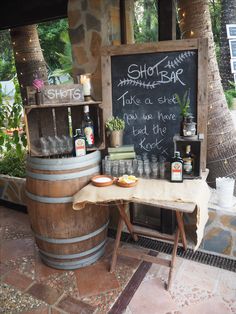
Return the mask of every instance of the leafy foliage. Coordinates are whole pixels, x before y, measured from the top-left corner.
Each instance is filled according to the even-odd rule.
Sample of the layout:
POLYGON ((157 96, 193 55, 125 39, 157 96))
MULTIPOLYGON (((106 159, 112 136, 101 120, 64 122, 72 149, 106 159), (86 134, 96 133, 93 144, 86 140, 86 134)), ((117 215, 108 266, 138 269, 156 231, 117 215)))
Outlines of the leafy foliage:
POLYGON ((62 53, 64 51, 65 47, 65 43, 60 37, 62 33, 67 33, 68 31, 68 23, 67 19, 61 19, 59 20, 42 23, 41 22, 38 26, 38 31, 41 47, 43 51, 44 57, 49 68, 52 72, 56 69, 61 68, 61 62, 59 58, 58 57, 58 53, 62 53))
POLYGON ((13 52, 11 48, 11 40, 10 35, 8 30, 3 30, 5 31, 0 31, 0 43, 1 41, 0 50, 0 57, 1 55, 0 62, 0 81, 6 81, 10 80, 14 76, 16 72, 14 60, 13 52))
POLYGON ((60 68, 53 71, 54 72, 50 75, 53 77, 58 77, 58 78, 63 75, 68 75, 68 80, 72 80, 72 65, 73 63, 71 51, 71 45, 68 32, 67 31, 63 31, 60 35, 60 39, 64 44, 64 46, 63 53, 56 52, 56 54, 60 63, 60 68))
POLYGON ((25 177, 26 175, 26 152, 21 150, 21 154, 17 153, 15 149, 11 148, 9 151, 5 152, 2 159, 0 159, 0 173, 3 174, 11 176, 20 177, 25 177))
POLYGON ((111 131, 115 131, 124 130, 125 126, 125 122, 124 120, 117 117, 110 117, 112 118, 108 119, 105 125, 107 130, 111 131))
POLYGON ((233 105, 233 101, 235 97, 236 100, 236 84, 232 82, 229 82, 232 87, 232 88, 229 89, 225 91, 225 95, 229 110, 230 109, 232 109, 233 105))
POLYGON ((190 101, 189 92, 187 89, 184 94, 182 100, 178 94, 175 94, 175 97, 180 107, 181 113, 180 111, 180 115, 183 117, 187 117, 189 115, 190 101))
POLYGON ((137 0, 139 1, 135 1, 135 11, 134 32, 135 42, 139 43, 144 42, 148 42, 157 41, 158 37, 158 24, 157 5, 157 1, 153 0, 137 0))
POLYGON ((14 97, 14 104, 11 103, 11 97, 2 90, 2 87, 0 83, 0 105, 1 103, 0 112, 0 154, 3 154, 6 150, 9 151, 12 149, 16 150, 16 154, 19 154, 20 156, 25 149, 26 145, 26 136, 23 131, 22 118, 22 110, 23 112, 22 102, 20 94, 19 84, 16 78, 14 78, 15 89, 16 91, 14 97))

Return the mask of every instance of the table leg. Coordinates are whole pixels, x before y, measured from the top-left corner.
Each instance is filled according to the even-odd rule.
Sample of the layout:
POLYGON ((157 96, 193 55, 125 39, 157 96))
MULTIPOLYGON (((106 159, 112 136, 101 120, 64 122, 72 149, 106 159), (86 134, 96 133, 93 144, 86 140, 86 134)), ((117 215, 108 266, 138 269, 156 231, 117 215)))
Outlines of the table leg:
POLYGON ((176 215, 178 226, 179 231, 181 236, 181 238, 183 245, 184 250, 187 250, 187 245, 186 236, 184 228, 183 217, 183 213, 176 211, 176 215))
POLYGON ((120 215, 124 221, 131 235, 135 242, 136 240, 137 242, 138 238, 137 236, 133 231, 133 227, 126 213, 125 208, 125 204, 123 203, 116 202, 116 205, 118 208, 120 215))
POLYGON ((119 247, 120 241, 123 225, 124 223, 122 218, 120 214, 118 225, 116 237, 114 247, 112 258, 111 266, 110 271, 111 273, 114 272, 117 260, 117 251, 119 247))
POLYGON ((178 244, 180 231, 179 227, 178 226, 176 232, 175 236, 174 245, 172 254, 172 258, 170 264, 170 269, 169 273, 167 286, 167 290, 169 290, 170 286, 171 286, 172 278, 174 267, 176 256, 178 244))

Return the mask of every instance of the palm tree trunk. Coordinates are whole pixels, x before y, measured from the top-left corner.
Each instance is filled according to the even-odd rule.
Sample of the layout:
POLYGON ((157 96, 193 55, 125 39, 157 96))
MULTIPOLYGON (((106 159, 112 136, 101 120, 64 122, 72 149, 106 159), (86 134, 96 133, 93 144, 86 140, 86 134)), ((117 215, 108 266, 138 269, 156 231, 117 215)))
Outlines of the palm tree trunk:
POLYGON ((42 79, 47 83, 47 70, 40 44, 36 25, 29 25, 27 26, 19 27, 11 29, 10 32, 13 48, 18 79, 20 84, 22 100, 24 105, 26 104, 26 86, 32 86, 32 82, 35 77, 42 79))
POLYGON ((180 28, 183 38, 208 38, 209 43, 208 70, 209 93, 208 96, 208 123, 207 146, 207 166, 210 171, 208 178, 208 182, 211 186, 215 186, 215 181, 216 177, 230 176, 231 177, 236 178, 236 132, 230 111, 228 109, 223 90, 215 53, 212 29, 208 4, 208 0, 197 0, 193 1, 183 0, 179 0, 178 2, 180 22, 180 28))
POLYGON ((223 88, 226 89, 230 88, 229 80, 230 81, 234 81, 233 76, 232 72, 231 74, 230 57, 229 41, 227 38, 226 28, 226 24, 236 24, 236 1, 234 0, 222 0, 221 3, 221 21, 220 42, 220 65, 219 65, 223 88))

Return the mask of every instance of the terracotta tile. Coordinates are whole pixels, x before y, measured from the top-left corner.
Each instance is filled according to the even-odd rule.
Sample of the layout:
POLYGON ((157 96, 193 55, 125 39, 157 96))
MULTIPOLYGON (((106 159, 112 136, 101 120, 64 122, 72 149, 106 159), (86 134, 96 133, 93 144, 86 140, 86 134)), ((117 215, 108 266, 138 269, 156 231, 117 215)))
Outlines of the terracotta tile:
POLYGON ((28 311, 22 312, 20 313, 23 314, 47 314, 51 313, 49 312, 50 310, 48 306, 46 307, 41 307, 37 309, 33 309, 28 311))
POLYGON ((4 262, 10 259, 15 259, 24 256, 34 255, 34 240, 30 238, 29 238, 24 239, 8 240, 2 241, 0 249, 0 254, 2 262, 4 262))
POLYGON ((79 269, 74 272, 76 276, 79 293, 81 297, 95 295, 111 290, 119 288, 119 284, 114 274, 109 273, 109 263, 105 262, 100 262, 93 265, 80 269, 79 269))
POLYGON ((58 309, 54 307, 51 308, 51 313, 49 314, 64 314, 65 312, 64 311, 62 312, 58 309))
POLYGON ((213 313, 216 314, 232 314, 231 310, 228 307, 224 301, 219 297, 214 297, 209 300, 204 302, 189 306, 181 309, 181 314, 190 314, 188 313, 195 314, 200 314, 198 313, 205 314, 213 313))
POLYGON ((69 296, 65 296, 56 306, 59 308, 71 314, 79 314, 77 313, 86 314, 91 314, 95 312, 96 310, 97 309, 88 304, 84 302, 78 300, 69 296))
POLYGON ((13 286, 17 288, 22 291, 26 289, 32 284, 33 280, 26 276, 22 274, 17 271, 13 270, 14 271, 11 271, 4 277, 3 282, 13 286))
POLYGON ((60 292, 56 289, 40 283, 36 283, 31 287, 26 291, 26 292, 39 299, 49 304, 54 304, 58 299, 61 296, 62 292, 60 292))
POLYGON ((35 278, 36 280, 41 281, 52 275, 58 274, 59 275, 63 273, 65 271, 61 270, 52 268, 44 264, 42 260, 40 258, 38 254, 36 254, 35 262, 34 266, 35 278))
POLYGON ((9 267, 3 264, 0 264, 0 276, 4 275, 5 274, 9 271, 9 267))
POLYGON ((171 297, 170 293, 165 290, 163 284, 160 279, 147 280, 149 281, 142 282, 131 301, 129 304, 129 310, 133 313, 138 314, 151 313, 166 313, 172 311, 177 310, 177 306, 171 297), (158 312, 157 311, 158 308, 158 312))

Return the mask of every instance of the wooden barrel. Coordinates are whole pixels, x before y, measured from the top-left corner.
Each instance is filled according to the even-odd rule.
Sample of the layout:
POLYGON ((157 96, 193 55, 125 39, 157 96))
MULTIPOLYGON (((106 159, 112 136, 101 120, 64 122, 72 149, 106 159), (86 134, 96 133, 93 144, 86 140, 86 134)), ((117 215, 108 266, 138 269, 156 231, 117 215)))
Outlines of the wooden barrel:
POLYGON ((87 205, 83 210, 77 211, 72 209, 73 195, 79 190, 87 184, 92 176, 100 173, 101 153, 97 151, 84 156, 75 158, 55 159, 46 159, 29 157, 27 161, 27 174, 26 185, 27 205, 32 227, 41 258, 48 265, 55 268, 64 269, 74 269, 86 266, 94 262, 103 255, 105 246, 108 223, 108 210, 107 206, 87 205))

